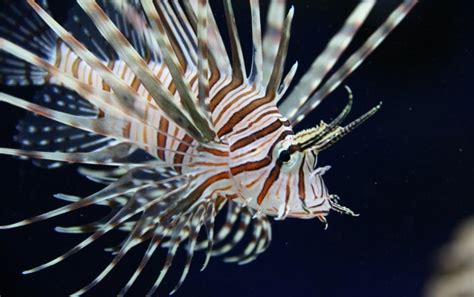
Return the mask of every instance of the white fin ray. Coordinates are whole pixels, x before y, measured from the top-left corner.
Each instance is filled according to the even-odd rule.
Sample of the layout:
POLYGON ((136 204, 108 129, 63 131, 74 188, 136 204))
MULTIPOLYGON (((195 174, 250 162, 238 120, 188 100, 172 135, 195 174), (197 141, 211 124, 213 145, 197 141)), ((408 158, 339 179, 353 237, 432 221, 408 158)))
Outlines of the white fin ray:
POLYGON ((329 42, 325 49, 314 61, 310 68, 279 107, 280 111, 285 117, 290 118, 294 116, 305 102, 318 87, 326 75, 330 71, 349 45, 373 8, 376 2, 375 0, 361 1, 348 18, 342 28, 329 42))
POLYGON ((183 54, 186 58, 187 64, 192 65, 197 65, 197 56, 196 47, 192 43, 190 39, 189 33, 193 31, 187 31, 186 26, 188 26, 186 19, 179 17, 173 9, 170 0, 166 0, 162 3, 164 15, 172 31, 172 34, 178 43, 180 48, 182 49, 183 54))
MULTIPOLYGON (((223 41, 216 22, 214 15, 210 6, 208 6, 208 15, 209 19, 208 36, 209 49, 212 55, 211 55, 220 73, 230 77, 232 74, 232 67, 223 41)), ((187 1, 183 1, 184 7, 188 14, 190 26, 193 27, 195 32, 197 32, 197 17, 196 13, 197 9, 197 0, 191 0, 187 1)), ((178 0, 173 0, 173 4, 174 4, 177 10, 181 10, 180 5, 178 0)), ((197 39, 196 41, 196 47, 197 45, 197 39)), ((197 34, 194 35, 197 37, 197 34)))
MULTIPOLYGON (((209 203, 207 211, 206 209, 207 217, 204 223, 206 231, 207 237, 206 241, 205 239, 205 244, 207 244, 207 248, 206 255, 204 262, 201 268, 201 271, 204 271, 210 261, 211 256, 214 242, 214 231, 215 219, 216 215, 219 211, 218 209, 216 213, 216 208, 214 203, 209 203)), ((199 250, 199 244, 196 248, 196 250, 199 250)))
MULTIPOLYGON (((139 111, 133 109, 135 100, 146 100, 139 96, 123 81, 119 78, 96 57, 89 51, 69 33, 33 0, 27 1, 43 20, 51 27, 62 40, 68 44, 78 56, 97 72, 106 81, 117 96, 123 108, 128 109, 134 113, 139 111)), ((143 71, 148 79, 146 82, 141 76, 140 79, 163 112, 178 125, 196 139, 201 139, 201 134, 181 111, 179 107, 174 104, 173 99, 167 90, 164 90, 161 84, 156 85, 156 80, 150 72, 150 70, 130 44, 125 50, 134 52, 136 58, 130 66, 131 61, 127 61, 133 72, 143 71)), ((145 113, 141 114, 136 114, 140 118, 146 117, 145 113)))
POLYGON ((72 204, 61 207, 55 210, 50 211, 46 213, 12 224, 8 225, 0 226, 0 230, 5 229, 10 229, 19 227, 42 221, 88 206, 99 203, 108 199, 112 198, 132 192, 136 191, 136 188, 130 180, 131 173, 123 177, 118 181, 116 183, 112 184, 96 193, 88 197, 82 199, 72 204), (119 189, 123 188, 123 190, 119 189))
POLYGON ((181 220, 175 227, 170 239, 171 245, 168 249, 168 253, 166 257, 165 262, 161 271, 158 277, 152 287, 146 295, 149 296, 153 295, 159 286, 162 282, 172 264, 175 255, 178 249, 180 244, 184 239, 184 235, 188 220, 187 216, 182 216, 177 220, 181 220))
POLYGON ((368 39, 354 54, 350 56, 348 60, 330 77, 318 91, 311 96, 311 97, 303 106, 290 120, 293 126, 297 125, 308 114, 313 110, 335 89, 355 70, 360 66, 363 61, 375 50, 388 35, 392 31, 396 28, 418 1, 414 0, 405 0, 387 19, 368 39))
POLYGON ((283 80, 283 81, 278 90, 278 100, 277 102, 282 99, 292 82, 298 68, 298 62, 295 62, 283 80))
POLYGON ((0 38, 0 49, 9 53, 29 63, 46 70, 64 84, 68 89, 76 91, 80 95, 92 104, 103 111, 108 114, 112 113, 117 116, 125 117, 132 121, 139 121, 148 126, 153 128, 157 125, 152 120, 159 111, 152 105, 143 100, 136 100, 133 105, 133 110, 139 110, 140 113, 149 113, 148 117, 138 118, 127 109, 120 108, 117 104, 118 98, 113 94, 94 87, 79 80, 61 71, 56 67, 39 57, 15 44, 0 38))
POLYGON ((244 208, 241 213, 240 216, 240 220, 241 220, 238 228, 231 240, 227 243, 222 246, 222 247, 214 249, 212 252, 212 256, 219 256, 224 254, 230 251, 241 241, 245 234, 249 226, 250 226, 252 215, 248 209, 244 208))
POLYGON ((134 102, 138 100, 145 100, 139 97, 126 83, 119 78, 96 57, 56 21, 40 6, 33 0, 28 0, 28 2, 31 6, 43 20, 76 54, 102 77, 116 94, 122 107, 131 111, 131 113, 135 113, 140 118, 145 117, 145 112, 141 113, 139 109, 134 109, 134 102))
POLYGON ((286 0, 271 0, 270 5, 267 16, 265 34, 263 40, 263 73, 262 86, 266 87, 269 81, 275 65, 275 61, 277 54, 281 38, 281 33, 283 29, 283 25, 285 17, 286 0))
POLYGON ((237 27, 233 10, 231 0, 224 0, 224 7, 227 24, 228 27, 231 46, 232 58, 232 74, 233 78, 238 80, 242 80, 246 78, 246 72, 245 63, 240 40, 237 27))
POLYGON ((190 221, 188 240, 186 248, 187 255, 186 258, 185 265, 180 278, 174 289, 169 294, 172 295, 179 289, 185 280, 189 272, 189 271, 194 253, 197 240, 201 228, 203 224, 205 214, 206 215, 210 215, 205 212, 206 207, 202 204, 197 207, 190 221))
POLYGON ((292 21, 294 14, 294 7, 291 7, 283 24, 284 28, 282 32, 281 37, 276 56, 274 62, 275 64, 273 68, 272 73, 268 82, 266 90, 266 96, 276 97, 278 89, 279 89, 281 82, 288 49, 290 34, 292 21))
MULTIPOLYGON (((167 34, 163 22, 158 13, 152 1, 147 0, 143 0, 142 3, 144 10, 151 23, 156 38, 162 50, 164 59, 179 93, 182 105, 194 122, 197 128, 202 134, 204 138, 203 141, 212 141, 215 137, 215 133, 210 125, 210 123, 203 114, 206 110, 200 110, 200 108, 196 108, 196 104, 197 100, 192 91, 188 83, 184 81, 183 76, 185 69, 183 69, 181 64, 178 59, 167 34)), ((99 26, 101 24, 95 23, 99 26)))
POLYGON ((258 87, 261 86, 263 78, 263 55, 262 34, 261 23, 260 4, 260 0, 250 0, 251 11, 252 29, 253 50, 252 55, 252 66, 251 71, 249 77, 253 84, 258 87))

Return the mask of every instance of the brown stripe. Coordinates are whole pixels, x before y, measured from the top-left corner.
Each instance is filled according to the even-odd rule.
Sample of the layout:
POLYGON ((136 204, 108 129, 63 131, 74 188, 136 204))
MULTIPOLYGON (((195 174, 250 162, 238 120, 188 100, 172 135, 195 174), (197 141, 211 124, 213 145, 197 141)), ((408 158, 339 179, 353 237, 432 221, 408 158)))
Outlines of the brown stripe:
POLYGON ((260 176, 256 178, 256 179, 249 183, 244 186, 249 189, 251 188, 258 182, 263 178, 263 175, 260 175, 260 176))
POLYGON ((290 198, 291 192, 290 181, 291 183, 292 174, 290 173, 287 180, 286 187, 285 204, 288 204, 290 198))
POLYGON ((120 78, 125 81, 125 75, 128 69, 128 68, 127 64, 125 64, 121 74, 120 73, 120 78))
POLYGON ((254 111, 260 107, 266 104, 273 102, 273 97, 269 96, 266 96, 261 98, 253 100, 251 103, 247 105, 237 112, 233 114, 227 122, 218 132, 218 136, 221 137, 231 132, 232 132, 234 126, 237 124, 254 111))
MULTIPOLYGON (((106 80, 102 79, 102 87, 104 91, 110 92, 111 88, 110 87, 105 81, 106 80)), ((107 69, 108 68, 112 71, 115 65, 116 60, 110 60, 107 65, 107 69)))
POLYGON ((234 104, 242 98, 250 94, 255 91, 255 87, 252 87, 251 89, 246 92, 242 93, 237 96, 222 109, 219 113, 214 121, 213 120, 214 125, 220 121, 225 112, 231 108, 234 104))
POLYGON ((186 143, 190 143, 194 140, 193 139, 190 135, 186 134, 183 139, 183 142, 180 143, 177 149, 178 152, 182 152, 180 153, 175 154, 174 160, 174 164, 178 166, 175 167, 179 174, 180 172, 181 174, 181 167, 180 165, 182 164, 184 157, 184 153, 186 153, 190 146, 186 143))
POLYGON ((229 200, 233 200, 239 198, 239 195, 237 194, 226 194, 226 198, 229 200))
POLYGON ((81 61, 82 60, 78 57, 76 57, 73 63, 72 68, 72 73, 75 78, 79 78, 78 73, 79 68, 79 64, 81 61))
POLYGON ((143 125, 143 127, 141 127, 142 131, 143 142, 146 146, 148 149, 148 137, 147 133, 148 127, 149 126, 143 125))
MULTIPOLYGON (((157 135, 157 144, 158 148, 166 148, 167 136, 169 126, 169 122, 166 118, 162 116, 160 119, 159 126, 159 131, 157 135)), ((159 150, 158 152, 158 156, 161 160, 165 161, 165 154, 164 150, 159 150)))
POLYGON ((266 157, 265 156, 262 160, 251 162, 245 163, 231 168, 230 170, 232 175, 235 176, 243 172, 250 171, 254 171, 262 168, 268 165, 272 162, 272 153, 274 148, 276 144, 282 140, 287 136, 293 134, 291 131, 283 131, 283 132, 278 138, 272 145, 266 157))
POLYGON ((131 87, 133 91, 137 92, 141 84, 141 82, 138 78, 138 76, 134 75, 134 77, 132 81, 131 87))
POLYGON ((187 209, 193 205, 196 201, 202 197, 202 195, 207 188, 213 184, 221 180, 230 178, 228 172, 222 172, 210 177, 202 183, 193 191, 185 198, 179 202, 177 206, 171 208, 161 217, 160 222, 161 223, 168 221, 170 217, 187 209))
POLYGON ((230 146, 230 151, 233 152, 246 146, 278 130, 284 124, 278 118, 276 121, 264 128, 245 137, 240 139, 230 146))
MULTIPOLYGON (((170 25, 168 24, 167 20, 164 16, 163 11, 160 10, 161 6, 160 5, 156 7, 157 11, 164 27, 164 29, 169 40, 173 51, 175 53, 178 60, 180 64, 179 70, 181 71, 181 74, 184 74, 185 70, 187 67, 187 62, 185 58, 182 50, 179 45, 179 44, 176 39, 175 35, 171 29, 170 25)), ((157 25, 159 25, 159 22, 157 22, 157 25)))
POLYGON ((257 123, 265 117, 272 114, 279 114, 279 110, 276 108, 272 108, 272 109, 259 115, 258 118, 248 124, 248 126, 240 129, 234 132, 234 134, 239 134, 245 131, 257 123))
POLYGON ((125 138, 129 138, 130 136, 131 126, 131 122, 128 122, 124 127, 122 133, 123 133, 123 137, 125 138))
POLYGON ((217 156, 222 157, 228 157, 229 155, 229 153, 225 151, 221 151, 217 149, 210 148, 204 147, 199 147, 197 151, 204 152, 217 156))
POLYGON ((57 39, 56 44, 56 57, 55 62, 54 64, 56 68, 59 68, 61 63, 62 57, 61 46, 63 43, 61 39, 57 39))
POLYGON ((260 206, 263 201, 266 196, 267 196, 268 192, 273 184, 278 180, 280 173, 280 165, 278 161, 272 169, 269 175, 266 179, 264 183, 263 187, 259 194, 257 198, 257 202, 260 206))
POLYGON ((211 88, 217 83, 221 76, 220 72, 217 67, 213 57, 212 53, 210 53, 209 60, 209 65, 211 73, 211 75, 209 79, 209 89, 213 89, 211 88))
POLYGON ((232 79, 230 83, 220 90, 219 91, 210 101, 209 108, 212 114, 216 108, 221 102, 225 96, 226 95, 233 90, 234 90, 241 85, 242 85, 243 81, 242 79, 232 79))
POLYGON ((303 202, 305 199, 305 182, 304 178, 305 178, 304 172, 305 156, 304 154, 302 161, 301 162, 301 163, 298 176, 298 189, 299 197, 303 202))

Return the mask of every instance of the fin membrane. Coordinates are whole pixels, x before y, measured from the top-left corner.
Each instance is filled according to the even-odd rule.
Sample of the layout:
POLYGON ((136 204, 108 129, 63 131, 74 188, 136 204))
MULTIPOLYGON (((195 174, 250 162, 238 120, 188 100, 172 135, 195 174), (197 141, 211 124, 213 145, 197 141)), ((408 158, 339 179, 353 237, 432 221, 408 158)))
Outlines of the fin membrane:
MULTIPOLYGON (((65 125, 32 113, 28 113, 23 120, 21 120, 17 126, 17 133, 14 139, 20 143, 23 149, 53 152, 91 152, 109 145, 113 139, 65 125)), ((74 92, 58 86, 44 86, 33 98, 34 103, 59 111, 75 115, 89 117, 98 117, 98 111, 91 104, 74 92)), ((58 167, 63 163, 41 160, 33 160, 34 164, 41 167, 52 168, 58 167)))
MULTIPOLYGON (((90 18, 77 3, 70 11, 68 19, 65 25, 65 29, 67 30, 93 53, 103 61, 118 60, 119 56, 102 36, 90 18)), ((112 3, 105 1, 97 1, 100 5, 132 45, 143 58, 150 57, 153 59, 153 57, 144 41, 144 38, 130 24, 121 13, 116 10, 112 3)), ((143 20, 146 20, 142 14, 137 17, 143 17, 143 20)), ((141 9, 137 9, 137 12, 141 12, 141 9)), ((140 4, 134 4, 134 6, 138 6, 140 4)))
MULTIPOLYGON (((53 59, 56 38, 53 32, 41 20, 25 1, 2 1, 0 4, 0 37, 8 40, 34 53, 39 56, 48 60, 53 59)), ((15 86, 16 85, 40 85, 45 83, 47 76, 47 72, 39 68, 1 51, 0 52, 0 84, 15 86)), ((43 7, 47 7, 42 1, 39 2, 43 7)))

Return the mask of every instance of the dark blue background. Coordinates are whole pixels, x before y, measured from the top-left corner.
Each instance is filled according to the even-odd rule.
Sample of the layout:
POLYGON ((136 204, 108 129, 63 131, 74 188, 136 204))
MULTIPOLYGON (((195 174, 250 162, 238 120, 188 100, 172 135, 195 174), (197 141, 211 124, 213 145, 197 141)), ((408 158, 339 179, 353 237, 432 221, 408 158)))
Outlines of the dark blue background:
MULTIPOLYGON (((474 7, 473 1, 421 1, 407 19, 347 81, 355 93, 354 119, 383 99, 384 107, 375 117, 320 157, 321 165, 332 164, 332 170, 324 176, 331 193, 338 193, 346 204, 362 215, 358 218, 330 214, 327 232, 319 222, 291 219, 273 224, 273 242, 270 249, 255 262, 245 266, 228 265, 215 258, 204 273, 197 272, 203 254, 198 254, 187 281, 175 296, 421 296, 440 245, 450 238, 450 233, 457 224, 474 213, 473 179, 474 175, 473 68, 474 64, 472 11, 474 7)), ((61 253, 80 240, 80 236, 56 234, 52 229, 57 225, 83 222, 99 217, 101 210, 86 210, 25 228, 0 232, 0 296, 63 296, 76 290, 90 281, 111 259, 102 253, 102 247, 114 240, 106 239, 60 265, 33 275, 21 276, 20 272, 44 262, 61 253)), ((0 223, 10 223, 63 205, 51 198, 53 193, 89 194, 99 187, 77 176, 72 167, 51 171, 38 169, 29 163, 1 156, 1 192, 0 223)), ((301 0, 291 2, 297 7, 288 61, 300 61, 300 76, 341 25, 357 1, 301 0)), ((89 296, 112 296, 117 293, 132 272, 144 249, 140 248, 132 253, 109 278, 91 292, 89 296)), ((301 125, 308 127, 324 119, 328 120, 342 108, 347 97, 340 87, 301 125)), ((378 3, 352 50, 396 7, 399 2, 383 0, 378 3)), ((16 146, 11 140, 16 122, 24 113, 2 104, 2 146, 16 146)), ((250 51, 251 39, 247 1, 235 1, 243 45, 250 51)), ((160 268, 156 263, 133 289, 130 296, 141 296, 148 289, 160 268)), ((66 18, 69 5, 59 0, 50 3, 58 19, 66 18)), ((166 292, 176 283, 178 269, 166 279, 162 292, 166 292)), ((34 89, 25 88, 6 90, 29 99, 34 89)), ((214 10, 222 21, 221 1, 210 1, 219 2, 214 10)))

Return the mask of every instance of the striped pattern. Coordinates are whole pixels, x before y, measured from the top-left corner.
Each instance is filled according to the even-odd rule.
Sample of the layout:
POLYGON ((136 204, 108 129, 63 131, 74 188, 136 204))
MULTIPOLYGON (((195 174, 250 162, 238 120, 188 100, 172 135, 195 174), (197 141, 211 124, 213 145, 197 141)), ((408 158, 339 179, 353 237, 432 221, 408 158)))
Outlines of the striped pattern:
MULTIPOLYGON (((271 0, 265 27, 261 23, 259 0, 249 0, 253 47, 251 69, 248 74, 231 0, 223 0, 229 42, 229 57, 208 0, 116 1, 112 3, 81 0, 77 3, 84 16, 72 15, 79 32, 69 31, 52 18, 46 7, 33 0, 19 6, 19 15, 34 14, 36 19, 28 25, 44 33, 38 40, 47 40, 54 32, 56 39, 46 45, 49 51, 27 46, 15 36, 0 35, 0 50, 9 55, 9 65, 17 65, 21 71, 16 72, 0 66, 0 72, 25 83, 52 86, 40 93, 47 98, 57 98, 63 89, 75 90, 75 95, 89 105, 88 113, 76 113, 73 108, 56 110, 53 105, 32 102, 0 92, 0 100, 57 122, 61 125, 90 133, 99 145, 90 151, 77 151, 90 144, 63 146, 53 152, 0 148, 0 153, 59 162, 99 165, 107 165, 109 169, 79 169, 81 174, 94 181, 107 185, 103 190, 84 198, 61 194, 56 197, 71 204, 26 220, 0 227, 6 229, 28 225, 92 205, 103 205, 112 208, 111 215, 87 225, 55 228, 60 233, 92 233, 87 238, 61 256, 25 272, 33 273, 59 263, 83 249, 111 231, 119 230, 127 233, 126 241, 108 250, 115 256, 98 276, 74 294, 84 294, 102 281, 135 246, 148 241, 148 248, 134 273, 119 294, 126 294, 138 278, 159 246, 167 248, 168 252, 162 268, 147 295, 154 294, 166 276, 181 245, 185 246, 186 258, 181 276, 171 294, 177 291, 187 277, 195 250, 205 250, 206 256, 202 269, 206 267, 211 257, 234 252, 243 240, 249 240, 240 252, 223 258, 226 262, 249 263, 268 248, 272 238, 269 217, 317 218, 328 226, 326 217, 331 210, 355 216, 351 210, 339 204, 339 198, 328 191, 322 177, 330 167, 318 167, 318 154, 339 140, 376 113, 380 104, 349 124, 341 126, 352 106, 352 94, 349 89, 349 103, 335 120, 295 134, 293 128, 352 72, 378 45, 409 11, 415 2, 406 0, 350 59, 323 84, 324 79, 347 47, 373 7, 376 1, 361 1, 338 34, 334 37, 291 93, 285 95, 297 71, 297 63, 285 74, 294 8, 287 9, 285 0, 271 0), (227 207, 227 215, 223 225, 215 225, 215 217, 227 207), (87 36, 90 49, 76 35, 87 36), (35 72, 25 71, 25 63, 34 67, 35 72), (204 229, 206 236, 198 237, 204 229)), ((18 140, 28 143, 23 132, 18 140)), ((43 128, 29 124, 32 131, 43 128)))

